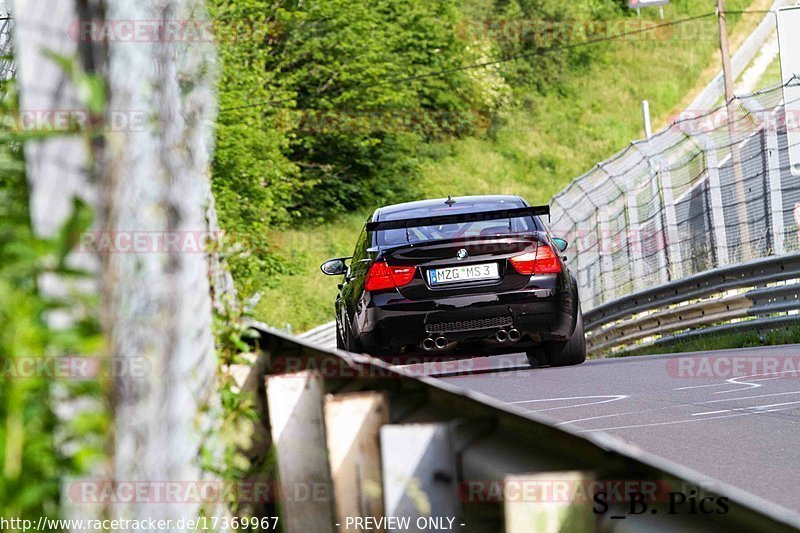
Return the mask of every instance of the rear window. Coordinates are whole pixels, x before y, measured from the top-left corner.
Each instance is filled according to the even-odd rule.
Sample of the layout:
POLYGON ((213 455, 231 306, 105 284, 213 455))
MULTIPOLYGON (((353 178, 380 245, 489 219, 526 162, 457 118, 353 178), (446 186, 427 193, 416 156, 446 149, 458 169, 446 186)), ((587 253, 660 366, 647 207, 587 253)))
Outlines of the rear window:
MULTIPOLYGON (((378 246, 394 246, 406 244, 449 239, 465 239, 489 236, 504 235, 540 231, 544 229, 542 223, 535 217, 516 217, 511 218, 432 226, 425 226, 385 230, 378 231, 376 238, 378 246)), ((426 216, 434 216, 438 214, 453 213, 453 210, 437 213, 428 209, 421 213, 414 210, 394 213, 382 220, 409 219, 426 216)))

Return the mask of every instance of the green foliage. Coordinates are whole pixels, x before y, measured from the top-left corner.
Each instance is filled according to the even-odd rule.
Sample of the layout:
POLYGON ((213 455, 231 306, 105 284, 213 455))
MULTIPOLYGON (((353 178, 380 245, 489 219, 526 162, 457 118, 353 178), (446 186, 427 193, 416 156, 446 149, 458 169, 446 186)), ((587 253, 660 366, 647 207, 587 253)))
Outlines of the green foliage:
POLYGON ((329 117, 358 116, 394 112, 413 117, 472 110, 471 80, 464 74, 396 83, 391 80, 460 66, 462 49, 454 30, 456 15, 452 1, 426 3, 389 0, 376 4, 367 0, 347 1, 278 2, 277 9, 260 0, 233 2, 213 0, 209 10, 217 23, 223 69, 218 136, 212 183, 221 223, 233 243, 241 243, 246 252, 233 254, 229 262, 236 281, 248 280, 256 288, 269 285, 274 275, 290 273, 290 266, 269 251, 268 230, 305 220, 318 220, 368 204, 408 199, 417 194, 418 162, 415 155, 420 143, 443 134, 435 127, 422 129, 366 127, 320 129, 312 123, 317 113, 327 113, 329 117))
POLYGON ((539 38, 525 41, 496 31, 492 23, 529 29, 539 22, 567 25, 570 19, 587 20, 620 12, 620 6, 597 0, 565 4, 557 0, 513 0, 495 3, 482 1, 470 6, 459 0, 426 1, 422 0, 281 0, 270 3, 260 0, 210 0, 210 16, 216 21, 222 68, 217 149, 211 179, 221 223, 232 242, 241 244, 245 253, 234 253, 229 262, 236 281, 246 292, 272 284, 275 276, 293 274, 291 265, 270 249, 269 229, 330 220, 335 215, 382 204, 410 200, 427 194, 420 180, 425 147, 431 142, 481 134, 511 100, 513 83, 548 91, 571 63, 586 62, 596 50, 558 51, 476 69, 462 67, 563 44, 564 32, 537 32, 539 38))
MULTIPOLYGON (((258 415, 252 394, 242 391, 235 381, 231 371, 235 364, 243 369, 250 365, 253 359, 251 348, 245 340, 252 332, 244 323, 250 312, 229 295, 218 295, 214 307, 214 329, 218 362, 217 383, 218 403, 207 404, 204 408, 213 424, 207 431, 200 455, 202 469, 214 474, 228 486, 235 487, 254 473, 257 466, 252 465, 245 452, 250 449, 258 415)), ((234 490, 224 494, 229 509, 239 516, 253 516, 247 502, 238 501, 238 491, 234 490)))
MULTIPOLYGON (((643 135, 639 101, 650 99, 655 129, 677 110, 689 105, 686 95, 705 85, 718 69, 716 19, 712 16, 674 30, 675 39, 628 38, 586 48, 592 53, 590 63, 583 64, 581 57, 561 59, 565 68, 557 69, 558 83, 536 83, 534 77, 510 80, 515 68, 528 68, 542 58, 534 56, 494 67, 467 71, 484 95, 494 95, 492 121, 486 133, 421 144, 414 154, 422 173, 420 197, 478 194, 519 194, 534 203, 544 203, 576 177, 643 135)), ((286 231, 272 231, 268 235, 272 253, 293 266, 291 273, 272 273, 256 312, 259 319, 282 328, 290 325, 297 332, 333 319, 333 305, 337 280, 320 275, 319 264, 326 258, 349 254, 369 208, 319 224, 308 224, 286 231)), ((500 55, 503 33, 488 25, 507 2, 489 2, 485 0, 461 0, 459 10, 469 25, 459 21, 457 33, 469 42, 470 64, 500 55), (482 31, 495 39, 478 39, 482 31)), ((658 10, 643 10, 641 19, 619 7, 625 2, 603 2, 597 16, 624 17, 631 23, 609 27, 617 32, 639 28, 638 22, 659 23, 658 10)), ((665 10, 665 22, 709 12, 709 6, 687 0, 674 0, 665 10)), ((753 30, 764 14, 728 16, 734 43, 753 30)), ((593 5, 584 1, 575 6, 564 4, 565 17, 577 18, 581 15, 571 10, 593 5)), ((747 9, 750 0, 728 0, 729 10, 747 9)), ((524 26, 511 26, 506 35, 523 32, 524 26)), ((522 21, 522 11, 513 16, 522 21)))
MULTIPOLYGON (((32 518, 43 515, 53 517, 58 515, 59 481, 65 474, 81 472, 101 454, 103 432, 106 420, 102 413, 86 413, 73 419, 66 428, 54 414, 54 394, 57 389, 62 396, 99 395, 101 385, 95 381, 74 381, 58 378, 52 358, 65 355, 97 353, 99 337, 96 324, 91 317, 76 316, 72 327, 55 330, 49 328, 45 320, 47 313, 67 306, 65 301, 45 300, 38 292, 37 281, 44 274, 57 274, 63 279, 78 279, 83 275, 67 267, 64 259, 74 236, 87 228, 91 216, 86 206, 76 202, 73 214, 58 236, 51 239, 38 238, 32 232, 28 211, 28 193, 19 134, 8 127, 4 119, 0 132, 0 284, 0 378, 0 516, 32 518), (30 368, 34 362, 43 362, 45 366, 30 368)), ((7 84, 0 91, 8 96, 2 103, 1 115, 5 118, 17 107, 13 84, 7 84)))
POLYGON ((503 57, 520 57, 520 59, 506 63, 503 68, 504 75, 515 88, 518 97, 533 89, 539 93, 560 92, 560 84, 569 71, 574 71, 585 67, 593 60, 604 56, 606 47, 598 45, 568 48, 575 43, 598 39, 608 35, 602 21, 608 19, 622 19, 634 15, 631 11, 607 1, 591 0, 580 2, 556 2, 548 0, 510 0, 499 3, 487 26, 497 30, 489 34, 494 36, 503 57))

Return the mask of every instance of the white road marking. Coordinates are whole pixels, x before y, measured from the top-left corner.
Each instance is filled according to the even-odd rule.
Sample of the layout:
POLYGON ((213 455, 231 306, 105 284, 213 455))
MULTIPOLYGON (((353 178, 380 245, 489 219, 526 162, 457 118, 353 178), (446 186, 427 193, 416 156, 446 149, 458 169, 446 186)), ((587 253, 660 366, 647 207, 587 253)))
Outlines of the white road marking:
MULTIPOLYGON (((723 402, 731 402, 750 399, 776 396, 787 395, 800 394, 800 391, 787 392, 764 394, 734 398, 728 398, 689 403, 678 403, 663 407, 638 411, 631 411, 619 413, 614 413, 583 418, 559 422, 555 425, 560 425, 588 421, 619 416, 634 415, 648 412, 666 410, 674 408, 698 406, 707 404, 723 402)), ((715 411, 718 412, 725 412, 730 410, 715 411)))
MULTIPOLYGON (((769 407, 774 407, 778 406, 787 405, 800 404, 800 401, 796 402, 788 402, 775 404, 763 406, 759 406, 758 409, 763 409, 769 407)), ((767 411, 770 412, 772 411, 767 411)))
POLYGON ((738 407, 730 409, 697 413, 692 414, 691 416, 699 416, 711 414, 716 414, 726 412, 743 412, 752 411, 756 413, 761 412, 772 412, 775 410, 766 410, 767 408, 788 405, 800 404, 800 401, 796 401, 792 402, 784 402, 780 403, 756 406, 738 407))
POLYGON ((595 420, 605 418, 628 415, 631 414, 640 414, 646 412, 650 412, 658 410, 666 410, 672 408, 676 406, 671 405, 665 407, 653 409, 649 409, 642 411, 632 411, 621 413, 615 413, 595 416, 565 421, 556 423, 555 425, 561 425, 568 424, 585 421, 595 420))
POLYGON ((781 378, 776 374, 797 373, 798 369, 781 371, 761 373, 731 378, 722 383, 718 383, 675 388, 671 390, 684 390, 700 388, 715 387, 729 385, 744 385, 745 387, 716 392, 712 394, 725 394, 742 390, 761 387, 762 385, 756 382, 772 380, 781 378), (773 376, 760 379, 750 379, 747 381, 738 381, 750 378, 758 377, 760 376, 773 376))
POLYGON ((690 416, 700 416, 712 414, 717 414, 726 412, 730 412, 733 410, 727 409, 723 409, 725 410, 708 411, 706 412, 694 413, 690 416))
MULTIPOLYGON (((703 385, 689 386, 670 389, 674 391, 681 390, 685 390, 701 388, 715 387, 724 386, 731 382, 727 379, 725 382, 717 383, 703 385)), ((758 381, 765 381, 777 379, 781 378, 778 376, 772 377, 759 379, 749 380, 753 382, 758 381)), ((730 378, 733 379, 739 379, 737 378, 730 378)), ((747 377, 746 375, 741 377, 747 377)))
MULTIPOLYGON (((743 412, 739 411, 732 414, 703 418, 690 419, 655 423, 620 426, 581 430, 578 430, 578 433, 592 432, 597 431, 609 431, 623 429, 672 425, 693 422, 703 421, 749 415, 761 414, 762 412, 755 411, 747 412, 743 412)), ((787 407, 785 408, 775 409, 767 412, 776 412, 791 409, 791 407, 787 407)))
POLYGON ((628 398, 628 395, 598 395, 596 396, 583 396, 556 398, 539 399, 505 402, 506 405, 514 405, 541 402, 552 402, 568 400, 578 400, 594 398, 606 398, 606 400, 580 403, 541 409, 529 410, 526 412, 539 412, 594 405, 598 405, 628 398))

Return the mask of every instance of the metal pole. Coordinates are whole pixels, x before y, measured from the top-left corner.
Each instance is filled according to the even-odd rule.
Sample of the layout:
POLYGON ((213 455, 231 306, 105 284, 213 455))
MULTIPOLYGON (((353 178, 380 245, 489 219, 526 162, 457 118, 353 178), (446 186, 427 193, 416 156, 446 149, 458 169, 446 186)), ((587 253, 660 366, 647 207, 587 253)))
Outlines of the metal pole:
POLYGON ((725 13, 724 0, 717 0, 717 10, 719 33, 720 47, 723 69, 725 99, 726 103, 730 102, 734 96, 734 84, 733 80, 727 28, 727 23, 725 13))
POLYGON ((734 87, 727 29, 727 22, 725 13, 724 0, 717 0, 717 11, 720 47, 723 70, 725 101, 727 116, 728 134, 731 153, 731 163, 734 174, 738 217, 741 223, 739 238, 743 257, 740 259, 745 260, 750 258, 750 239, 744 182, 738 148, 735 144, 734 122, 735 118, 732 104, 734 97, 734 87))
POLYGON ((649 103, 647 100, 642 100, 641 104, 642 106, 642 112, 644 127, 645 134, 645 138, 649 140, 652 136, 649 103))

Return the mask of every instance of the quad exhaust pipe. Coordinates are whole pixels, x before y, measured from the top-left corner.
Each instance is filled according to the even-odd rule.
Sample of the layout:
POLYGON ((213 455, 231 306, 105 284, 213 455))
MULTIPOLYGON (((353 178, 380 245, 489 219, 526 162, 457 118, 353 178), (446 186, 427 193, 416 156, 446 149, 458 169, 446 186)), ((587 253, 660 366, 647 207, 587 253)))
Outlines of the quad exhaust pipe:
MULTIPOLYGON (((449 343, 446 337, 442 336, 435 337, 426 337, 421 341, 421 345, 424 350, 428 352, 436 350, 443 350, 447 347, 449 343)), ((521 338, 521 334, 518 329, 513 328, 507 331, 503 329, 499 330, 495 333, 495 339, 501 343, 517 343, 521 338)))
POLYGON ((501 343, 509 342, 514 343, 521 339, 521 333, 517 329, 513 328, 507 331, 505 330, 498 330, 495 335, 496 340, 501 343))
POLYGON ((443 335, 436 338, 428 337, 422 340, 422 346, 425 351, 441 350, 447 347, 448 343, 447 339, 443 335))

